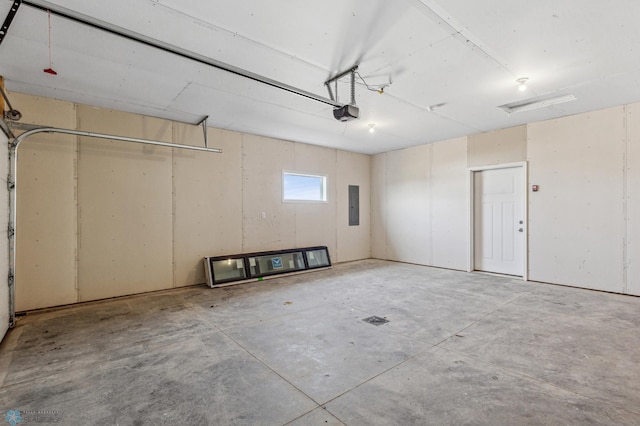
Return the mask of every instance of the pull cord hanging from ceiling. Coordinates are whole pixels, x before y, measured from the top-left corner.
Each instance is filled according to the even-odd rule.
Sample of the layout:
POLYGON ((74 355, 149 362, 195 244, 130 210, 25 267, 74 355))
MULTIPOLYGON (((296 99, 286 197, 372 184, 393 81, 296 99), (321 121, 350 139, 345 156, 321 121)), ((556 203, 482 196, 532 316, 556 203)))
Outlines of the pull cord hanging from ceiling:
POLYGON ((51 11, 47 9, 48 17, 48 51, 49 67, 43 70, 44 72, 55 76, 57 73, 52 67, 52 63, 51 42, 51 11))

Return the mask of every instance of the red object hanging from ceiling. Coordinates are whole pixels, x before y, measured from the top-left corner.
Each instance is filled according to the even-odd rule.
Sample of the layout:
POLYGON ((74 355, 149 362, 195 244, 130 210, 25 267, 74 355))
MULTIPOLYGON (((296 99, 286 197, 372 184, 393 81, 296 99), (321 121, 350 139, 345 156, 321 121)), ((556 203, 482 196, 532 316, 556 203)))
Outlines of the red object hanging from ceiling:
POLYGON ((49 67, 43 70, 44 72, 55 76, 57 73, 52 67, 51 46, 51 13, 49 9, 48 11, 48 45, 49 63, 49 67))

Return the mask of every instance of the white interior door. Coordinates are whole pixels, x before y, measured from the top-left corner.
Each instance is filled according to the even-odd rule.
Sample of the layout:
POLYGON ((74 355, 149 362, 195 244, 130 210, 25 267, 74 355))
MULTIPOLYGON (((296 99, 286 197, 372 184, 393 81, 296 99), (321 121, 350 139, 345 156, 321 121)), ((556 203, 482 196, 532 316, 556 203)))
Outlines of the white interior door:
POLYGON ((523 167, 514 167, 510 168, 483 170, 474 173, 474 269, 482 271, 513 275, 523 276, 525 231, 524 218, 523 167))

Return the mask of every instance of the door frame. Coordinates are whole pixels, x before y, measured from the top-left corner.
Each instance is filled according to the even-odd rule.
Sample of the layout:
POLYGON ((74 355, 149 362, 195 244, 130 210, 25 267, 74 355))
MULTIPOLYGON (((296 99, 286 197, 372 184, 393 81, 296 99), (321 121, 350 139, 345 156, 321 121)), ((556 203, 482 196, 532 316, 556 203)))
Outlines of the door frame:
POLYGON ((524 227, 523 258, 523 264, 522 279, 528 282, 528 255, 529 241, 528 237, 529 233, 528 226, 528 161, 498 164, 494 165, 469 167, 468 189, 469 197, 468 201, 469 223, 469 243, 468 272, 475 271, 475 202, 475 188, 474 181, 475 173, 488 170, 504 169, 509 168, 522 168, 523 202, 522 206, 524 227))

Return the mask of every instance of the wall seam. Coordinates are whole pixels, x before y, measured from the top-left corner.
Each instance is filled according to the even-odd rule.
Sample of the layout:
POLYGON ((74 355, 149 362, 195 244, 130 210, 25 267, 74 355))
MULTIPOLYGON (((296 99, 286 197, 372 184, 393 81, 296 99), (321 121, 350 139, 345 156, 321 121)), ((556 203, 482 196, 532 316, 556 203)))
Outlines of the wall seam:
POLYGON ((334 199, 335 211, 335 223, 336 225, 334 230, 335 232, 335 245, 336 249, 335 258, 337 262, 340 257, 339 255, 340 251, 340 246, 338 242, 339 241, 338 237, 340 225, 339 199, 339 187, 338 183, 339 179, 339 157, 338 150, 336 149, 334 150, 335 156, 335 169, 334 175, 335 179, 334 186, 334 193, 335 201, 334 199))
POLYGON ((530 182, 529 177, 530 173, 529 160, 529 124, 525 124, 524 129, 525 136, 524 139, 524 151, 525 173, 523 177, 525 184, 525 190, 524 194, 525 200, 524 209, 523 213, 525 218, 524 223, 525 236, 524 257, 525 264, 523 270, 525 281, 529 281, 530 275, 530 244, 531 236, 529 227, 530 221, 530 201, 529 192, 530 182))
POLYGON ((428 193, 428 211, 429 223, 428 244, 429 250, 427 260, 427 264, 433 266, 434 264, 434 253, 433 222, 434 218, 433 207, 433 170, 434 158, 433 160, 434 153, 433 144, 430 144, 428 149, 429 157, 428 167, 427 174, 427 185, 426 185, 428 193))
POLYGON ((388 202, 388 182, 389 154, 385 152, 384 157, 384 177, 383 188, 384 198, 382 203, 383 205, 383 213, 382 224, 384 243, 384 259, 389 260, 387 237, 388 229, 388 211, 389 207, 388 202))
POLYGON ((240 187, 241 204, 241 252, 245 254, 245 225, 246 221, 245 208, 245 202, 244 193, 246 180, 245 175, 245 134, 241 133, 240 147, 241 165, 241 189, 240 187))
MULTIPOLYGON (((177 288, 176 259, 176 188, 176 179, 175 175, 176 167, 175 149, 171 148, 171 185, 172 189, 171 193, 172 201, 172 225, 171 234, 172 242, 171 240, 172 258, 172 287, 177 288)), ((177 135, 176 124, 175 122, 171 122, 172 130, 172 143, 178 143, 176 135, 177 135)))
POLYGON ((628 202, 629 196, 628 192, 629 166, 628 162, 629 140, 628 113, 628 105, 623 105, 623 125, 624 131, 622 163, 623 193, 622 207, 623 209, 623 245, 622 249, 623 261, 623 268, 622 275, 623 286, 622 293, 628 293, 628 283, 629 253, 629 234, 628 202))
POLYGON ((368 178, 368 191, 369 197, 368 216, 369 214, 368 222, 369 226, 368 235, 368 258, 373 258, 373 216, 372 212, 373 204, 373 177, 372 173, 373 169, 373 155, 368 155, 368 171, 369 169, 368 178))
MULTIPOLYGON (((292 207, 293 207, 293 224, 294 222, 293 231, 293 237, 294 247, 298 246, 297 234, 298 226, 297 217, 298 215, 299 205, 295 202, 292 207)), ((299 171, 297 160, 297 144, 292 141, 288 144, 292 146, 293 158, 293 170, 299 171)), ((282 191, 281 198, 281 204, 283 204, 284 194, 284 180, 283 175, 281 170, 280 176, 280 180, 282 191)), ((282 236, 280 236, 280 241, 282 241, 282 236)))
MULTIPOLYGON (((75 221, 76 235, 74 253, 74 282, 76 303, 80 303, 80 280, 79 282, 81 235, 81 210, 79 196, 79 171, 81 156, 81 140, 80 136, 76 136, 76 148, 74 154, 74 178, 73 176, 74 186, 75 216, 74 221, 75 221)), ((73 107, 75 115, 75 129, 80 130, 80 118, 78 114, 78 104, 74 102, 73 107)))

